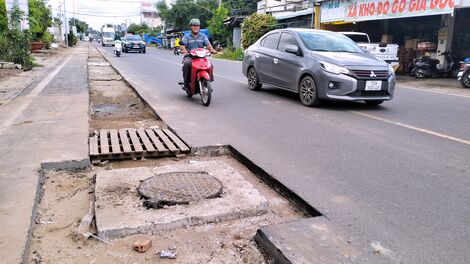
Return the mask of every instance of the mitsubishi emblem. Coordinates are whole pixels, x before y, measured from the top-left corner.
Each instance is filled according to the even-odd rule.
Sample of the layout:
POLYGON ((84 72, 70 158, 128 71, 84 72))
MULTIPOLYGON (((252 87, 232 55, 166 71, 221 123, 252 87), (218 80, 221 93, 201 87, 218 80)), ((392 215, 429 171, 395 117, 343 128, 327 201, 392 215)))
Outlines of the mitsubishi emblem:
POLYGON ((376 77, 377 77, 375 73, 373 72, 375 71, 371 71, 370 76, 371 78, 376 77))

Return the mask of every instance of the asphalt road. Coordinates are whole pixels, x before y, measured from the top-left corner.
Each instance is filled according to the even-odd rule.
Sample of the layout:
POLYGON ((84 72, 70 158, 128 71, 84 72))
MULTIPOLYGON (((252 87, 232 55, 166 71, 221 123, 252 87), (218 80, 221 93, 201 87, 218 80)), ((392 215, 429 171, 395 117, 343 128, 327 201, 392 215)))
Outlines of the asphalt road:
MULTIPOLYGON (((181 77, 181 57, 155 48, 147 48, 147 54, 123 54, 121 58, 111 57, 111 63, 133 83, 166 122, 186 141, 195 147, 219 144, 230 144, 246 155, 322 213, 343 232, 342 236, 359 248, 370 251, 372 242, 384 247, 386 263, 470 263, 470 141, 470 97, 441 94, 397 87, 395 99, 376 108, 360 103, 329 103, 320 108, 310 108, 302 106, 295 94, 269 87, 257 92, 249 90, 241 70, 241 63, 213 59, 215 74, 213 101, 209 107, 202 107, 198 97, 188 99, 176 83, 181 77)), ((113 48, 104 48, 111 54, 113 48)))

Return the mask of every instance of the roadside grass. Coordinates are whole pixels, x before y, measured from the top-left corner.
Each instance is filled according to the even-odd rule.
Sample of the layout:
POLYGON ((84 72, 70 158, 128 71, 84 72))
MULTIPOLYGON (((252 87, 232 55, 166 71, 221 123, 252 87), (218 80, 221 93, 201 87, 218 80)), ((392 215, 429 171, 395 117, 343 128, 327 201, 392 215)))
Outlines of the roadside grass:
POLYGON ((218 54, 213 55, 214 58, 224 59, 231 60, 239 61, 243 60, 244 54, 242 49, 240 48, 238 48, 236 49, 231 47, 224 50, 224 51, 218 54))

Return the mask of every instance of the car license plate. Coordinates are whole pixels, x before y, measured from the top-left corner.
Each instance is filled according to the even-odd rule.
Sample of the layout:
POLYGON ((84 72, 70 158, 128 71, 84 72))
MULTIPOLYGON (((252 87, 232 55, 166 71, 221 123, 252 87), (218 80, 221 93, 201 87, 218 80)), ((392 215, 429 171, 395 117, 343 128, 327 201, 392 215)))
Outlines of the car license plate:
POLYGON ((365 90, 368 91, 377 91, 381 90, 382 82, 383 81, 366 81, 365 90))
POLYGON ((139 46, 138 45, 134 45, 134 48, 139 48, 139 46))

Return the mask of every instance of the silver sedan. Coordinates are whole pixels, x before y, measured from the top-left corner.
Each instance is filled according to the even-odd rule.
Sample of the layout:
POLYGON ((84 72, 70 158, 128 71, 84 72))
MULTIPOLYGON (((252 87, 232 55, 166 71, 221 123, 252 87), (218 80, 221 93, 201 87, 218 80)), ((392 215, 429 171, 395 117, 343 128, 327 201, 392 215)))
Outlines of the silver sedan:
POLYGON ((262 37, 245 51, 245 56, 243 62, 243 73, 248 79, 248 85, 251 90, 259 90, 263 84, 268 84, 298 93, 302 103, 307 106, 317 106, 324 100, 364 101, 371 105, 379 105, 384 101, 393 99, 395 83, 395 74, 392 67, 384 61, 364 52, 356 43, 341 34, 328 31, 305 29, 293 29, 289 28, 269 32, 262 37))

